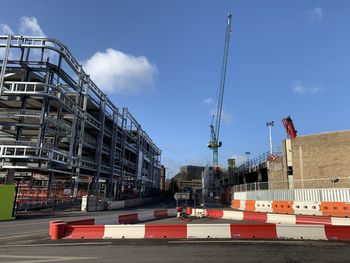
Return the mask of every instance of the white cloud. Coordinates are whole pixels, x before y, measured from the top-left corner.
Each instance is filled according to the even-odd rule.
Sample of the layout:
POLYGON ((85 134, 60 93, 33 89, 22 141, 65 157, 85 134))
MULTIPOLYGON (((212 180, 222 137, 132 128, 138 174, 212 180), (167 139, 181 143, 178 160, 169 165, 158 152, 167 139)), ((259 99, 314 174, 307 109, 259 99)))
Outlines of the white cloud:
MULTIPOLYGON (((233 118, 231 114, 227 112, 223 109, 222 108, 221 117, 222 122, 228 125, 232 124, 232 122, 233 118)), ((215 109, 213 109, 210 111, 210 115, 212 116, 214 115, 216 116, 217 114, 215 109)))
POLYGON ((158 72, 156 66, 150 63, 146 57, 142 56, 136 57, 108 47, 105 52, 97 52, 86 61, 83 64, 83 68, 86 72, 86 73, 91 75, 91 79, 106 93, 123 93, 134 94, 139 92, 144 89, 148 89, 153 87, 155 77, 158 72))
POLYGON ((209 97, 203 100, 204 105, 205 104, 210 105, 214 105, 214 100, 210 97, 209 97))
POLYGON ((34 17, 30 17, 24 16, 20 18, 19 33, 22 35, 44 36, 45 36, 45 34, 41 28, 36 18, 34 17))
POLYGON ((231 114, 223 110, 222 111, 222 116, 221 114, 222 120, 223 122, 228 125, 232 124, 232 122, 233 118, 231 114))
POLYGON ((323 18, 324 13, 322 8, 321 7, 317 7, 308 12, 308 17, 310 21, 321 21, 323 18))
POLYGON ((322 88, 321 86, 313 85, 306 85, 300 81, 296 81, 293 85, 292 89, 294 93, 301 94, 313 94, 317 93, 322 90, 322 88))
MULTIPOLYGON (((233 119, 232 115, 224 110, 225 106, 224 105, 221 114, 221 119, 225 124, 230 125, 232 123, 232 119, 233 119)), ((209 112, 209 113, 211 116, 215 115, 216 117, 216 108, 214 100, 210 97, 208 97, 202 101, 203 103, 213 107, 209 112)))
POLYGON ((38 20, 34 17, 33 17, 24 16, 20 18, 20 23, 17 32, 13 31, 11 27, 7 24, 0 24, 0 33, 3 34, 12 34, 10 35, 18 34, 22 35, 39 36, 45 36, 45 34, 42 29, 38 22, 38 20))
POLYGON ((6 24, 0 24, 0 33, 6 35, 13 35, 14 33, 10 26, 6 24))

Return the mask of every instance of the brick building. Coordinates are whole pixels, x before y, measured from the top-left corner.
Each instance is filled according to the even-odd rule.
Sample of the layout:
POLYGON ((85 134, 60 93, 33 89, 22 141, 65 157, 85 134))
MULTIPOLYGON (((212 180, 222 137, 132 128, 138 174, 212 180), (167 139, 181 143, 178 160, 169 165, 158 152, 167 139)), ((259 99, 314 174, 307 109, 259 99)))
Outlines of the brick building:
POLYGON ((268 162, 268 178, 270 189, 303 188, 337 188, 350 187, 350 129, 344 131, 328 132, 311 135, 299 136, 292 140, 285 140, 282 142, 283 150, 282 159, 273 160, 268 162))

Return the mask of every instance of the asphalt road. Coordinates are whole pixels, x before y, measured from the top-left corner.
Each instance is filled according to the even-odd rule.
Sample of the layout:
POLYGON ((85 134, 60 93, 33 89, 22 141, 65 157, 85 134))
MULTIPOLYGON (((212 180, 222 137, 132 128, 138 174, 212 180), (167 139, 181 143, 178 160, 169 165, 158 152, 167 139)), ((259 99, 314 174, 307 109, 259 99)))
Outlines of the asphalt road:
POLYGON ((0 242, 5 239, 10 239, 13 237, 19 237, 34 236, 38 234, 48 233, 49 221, 52 220, 60 220, 69 221, 81 219, 86 218, 95 218, 96 224, 111 224, 115 223, 116 216, 121 214, 148 211, 158 209, 175 208, 175 201, 169 201, 156 204, 153 204, 142 207, 136 208, 130 208, 121 210, 113 211, 104 211, 84 213, 82 212, 73 212, 61 213, 55 216, 48 216, 22 219, 10 221, 0 221, 0 242))
MULTIPOLYGON (((114 221, 117 214, 146 211, 161 208, 175 207, 173 203, 160 203, 141 208, 83 214, 71 213, 55 218, 41 218, 0 222, 0 262, 18 263, 51 262, 70 262, 74 263, 105 262, 202 262, 266 262, 270 263, 277 262, 293 263, 302 262, 350 262, 350 242, 321 241, 255 240, 158 240, 65 240, 51 241, 48 236, 48 221, 56 219, 71 220, 86 217, 94 217, 98 223, 109 223, 114 221)), ((220 220, 205 218, 191 220, 186 223, 232 223, 232 220, 220 220)), ((148 223, 184 223, 180 219, 170 218, 148 223)))
POLYGON ((97 262, 101 263, 108 262, 150 262, 154 263, 167 262, 259 262, 267 263, 282 262, 288 263, 323 262, 349 262, 350 258, 350 243, 311 241, 280 241, 248 240, 244 241, 220 240, 148 240, 133 241, 129 240, 115 240, 85 241, 75 240, 74 242, 68 241, 60 241, 56 242, 40 240, 32 241, 23 244, 23 242, 5 245, 0 245, 0 262, 16 262, 21 263, 44 262, 63 262, 82 263, 97 262))

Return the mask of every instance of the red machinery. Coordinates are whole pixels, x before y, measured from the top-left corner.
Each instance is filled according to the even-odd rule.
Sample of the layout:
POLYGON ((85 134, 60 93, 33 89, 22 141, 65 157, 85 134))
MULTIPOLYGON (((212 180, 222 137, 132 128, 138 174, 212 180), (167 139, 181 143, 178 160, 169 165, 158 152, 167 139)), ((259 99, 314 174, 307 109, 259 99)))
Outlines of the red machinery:
POLYGON ((282 118, 282 122, 286 130, 288 137, 288 138, 293 139, 297 136, 297 131, 296 131, 292 120, 289 115, 288 117, 287 117, 283 119, 282 118))

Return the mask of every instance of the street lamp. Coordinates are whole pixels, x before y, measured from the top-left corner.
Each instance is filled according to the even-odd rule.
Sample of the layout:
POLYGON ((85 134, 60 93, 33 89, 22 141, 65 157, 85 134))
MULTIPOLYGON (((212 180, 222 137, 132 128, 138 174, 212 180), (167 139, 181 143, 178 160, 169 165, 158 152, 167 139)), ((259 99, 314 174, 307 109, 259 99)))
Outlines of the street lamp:
POLYGON ((245 154, 247 158, 247 162, 249 163, 249 157, 251 153, 249 152, 245 152, 245 154))
POLYGON ((274 121, 268 121, 267 123, 266 121, 266 126, 269 127, 269 139, 270 155, 274 154, 273 153, 272 146, 272 126, 274 126, 274 121))

